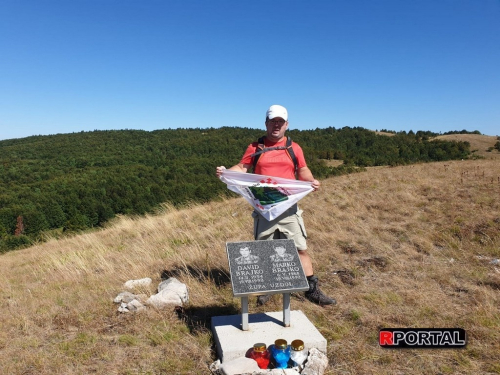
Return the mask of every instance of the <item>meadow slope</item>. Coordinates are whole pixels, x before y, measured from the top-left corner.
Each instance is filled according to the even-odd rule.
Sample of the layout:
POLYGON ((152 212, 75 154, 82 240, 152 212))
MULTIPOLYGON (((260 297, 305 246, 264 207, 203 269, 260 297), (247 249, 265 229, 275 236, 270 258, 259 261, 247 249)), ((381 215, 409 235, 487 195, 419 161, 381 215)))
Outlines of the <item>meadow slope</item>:
POLYGON ((494 147, 495 143, 500 140, 500 137, 496 136, 490 136, 474 134, 451 134, 438 136, 435 138, 437 139, 448 141, 465 141, 470 143, 471 147, 470 149, 474 156, 475 155, 487 159, 500 160, 500 153, 495 150, 491 151, 490 149, 494 147))
MULTIPOLYGON (((292 297, 292 309, 302 310, 328 340, 329 374, 500 374, 500 266, 493 261, 500 258, 500 161, 489 159, 369 169, 365 172, 322 180, 322 188, 301 201, 309 237, 310 252, 323 289, 338 300, 338 306, 319 308, 298 295, 292 297), (383 327, 462 327, 468 333, 468 346, 461 350, 384 350, 378 346, 378 330, 383 327)), ((3 374, 209 374, 208 366, 215 358, 210 328, 210 316, 239 313, 239 300, 232 297, 225 248, 226 241, 252 241, 251 209, 242 199, 236 198, 178 209, 164 206, 158 214, 144 217, 120 217, 101 230, 48 242, 26 249, 0 255, 0 366, 3 374), (164 275, 174 275, 189 286, 190 303, 182 309, 150 310, 136 314, 119 314, 113 301, 127 279, 151 277, 155 287, 164 275)), ((266 307, 249 306, 251 312, 280 311, 281 299, 276 295, 266 307)), ((154 293, 153 286, 144 293, 154 293)))

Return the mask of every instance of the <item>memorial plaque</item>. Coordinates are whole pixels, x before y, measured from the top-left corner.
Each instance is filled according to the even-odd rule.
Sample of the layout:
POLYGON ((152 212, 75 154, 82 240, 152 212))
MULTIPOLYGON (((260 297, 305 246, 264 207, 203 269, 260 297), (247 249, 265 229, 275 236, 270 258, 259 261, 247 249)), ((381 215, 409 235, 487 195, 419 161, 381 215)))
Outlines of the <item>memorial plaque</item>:
POLYGON ((309 289, 309 285, 305 275, 293 240, 272 240, 268 241, 232 242, 225 243, 227 252, 234 296, 241 297, 253 295, 304 291, 309 289))

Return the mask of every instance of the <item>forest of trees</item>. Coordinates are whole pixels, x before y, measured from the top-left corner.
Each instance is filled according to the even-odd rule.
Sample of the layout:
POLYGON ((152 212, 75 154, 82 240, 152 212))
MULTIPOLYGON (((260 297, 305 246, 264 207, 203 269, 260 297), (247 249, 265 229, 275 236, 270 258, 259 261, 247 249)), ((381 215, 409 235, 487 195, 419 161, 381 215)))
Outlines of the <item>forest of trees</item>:
MULTIPOLYGON (((171 129, 148 132, 135 130, 99 131, 31 137, 0 141, 0 252, 26 246, 43 239, 45 234, 55 235, 67 231, 72 232, 100 226, 118 214, 142 214, 155 211, 163 201, 179 206, 188 202, 205 202, 233 194, 215 176, 215 167, 219 165, 231 166, 238 162, 248 144, 258 139, 265 131, 257 129, 227 127, 203 129, 171 129)), ((336 129, 332 127, 323 129, 289 131, 288 135, 302 146, 308 164, 317 179, 352 172, 368 166, 405 164, 467 158, 470 154, 470 145, 466 142, 450 142, 431 139, 437 134, 426 132, 400 132, 390 136, 378 135, 372 131, 361 128, 348 128, 336 129), (343 165, 331 168, 325 161, 332 159, 343 160, 343 165)))

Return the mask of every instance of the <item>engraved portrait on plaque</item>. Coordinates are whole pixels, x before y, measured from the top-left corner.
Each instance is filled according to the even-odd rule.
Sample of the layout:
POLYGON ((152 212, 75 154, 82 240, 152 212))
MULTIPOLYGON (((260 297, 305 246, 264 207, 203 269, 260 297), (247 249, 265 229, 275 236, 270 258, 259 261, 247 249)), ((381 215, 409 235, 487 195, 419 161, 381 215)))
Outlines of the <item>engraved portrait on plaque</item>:
POLYGON ((253 264, 258 262, 259 261, 259 257, 251 254, 251 251, 248 246, 244 246, 240 248, 239 253, 240 251, 241 256, 235 259, 236 263, 240 265, 243 264, 253 264))
POLYGON ((293 260, 293 255, 286 252, 286 248, 285 247, 280 245, 280 246, 273 247, 276 252, 277 253, 270 256, 270 257, 273 262, 281 262, 285 261, 288 262, 293 260))
POLYGON ((286 239, 281 240, 239 242, 230 242, 226 244, 233 294, 238 297, 244 296, 257 295, 264 293, 288 293, 309 290, 309 285, 305 276, 294 241, 286 239))

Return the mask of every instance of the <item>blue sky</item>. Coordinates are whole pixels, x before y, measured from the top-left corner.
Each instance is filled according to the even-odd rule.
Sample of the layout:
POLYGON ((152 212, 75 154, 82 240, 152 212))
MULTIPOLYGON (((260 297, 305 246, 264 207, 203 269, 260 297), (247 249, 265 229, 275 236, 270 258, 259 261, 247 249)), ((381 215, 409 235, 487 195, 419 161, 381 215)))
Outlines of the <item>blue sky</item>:
POLYGON ((21 138, 27 136, 110 129, 131 129, 154 130, 168 128, 238 126, 264 129, 265 110, 273 103, 288 107, 291 129, 358 126, 370 129, 447 131, 467 129, 489 135, 500 135, 500 0, 331 0, 327 1, 283 0, 140 0, 0 0, 0 139, 21 138))

